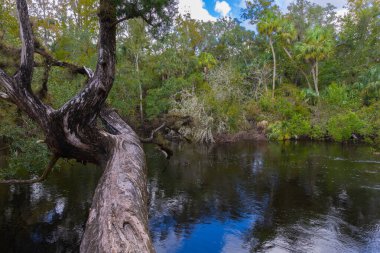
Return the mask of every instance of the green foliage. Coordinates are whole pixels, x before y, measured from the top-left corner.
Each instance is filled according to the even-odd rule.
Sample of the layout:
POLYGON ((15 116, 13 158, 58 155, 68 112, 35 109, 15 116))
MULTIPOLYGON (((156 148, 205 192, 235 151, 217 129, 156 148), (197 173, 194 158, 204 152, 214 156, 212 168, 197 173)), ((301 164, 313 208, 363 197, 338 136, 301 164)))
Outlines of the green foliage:
POLYGON ((359 90, 363 99, 363 103, 368 106, 369 105, 374 102, 380 100, 380 65, 376 65, 378 66, 374 66, 367 71, 362 73, 359 77, 359 81, 355 83, 354 87, 359 90))
POLYGON ((289 120, 283 121, 277 121, 274 123, 269 125, 269 138, 277 140, 281 140, 298 139, 299 137, 306 136, 310 136, 312 128, 311 127, 309 120, 300 114, 295 114, 291 116, 289 120))
POLYGON ((339 141, 347 141, 351 138, 353 134, 365 134, 366 125, 365 122, 360 119, 357 114, 353 112, 348 112, 350 113, 339 114, 335 116, 332 116, 327 125, 327 129, 329 134, 334 140, 339 141))
POLYGON ((314 90, 310 89, 304 89, 301 91, 301 95, 302 97, 304 102, 305 102, 309 105, 313 105, 315 106, 318 102, 318 95, 314 90))
MULTIPOLYGON (((48 162, 48 150, 45 144, 40 142, 41 138, 43 138, 37 126, 31 121, 25 117, 21 117, 18 124, 12 117, 1 117, 0 134, 9 144, 10 156, 8 160, 8 168, 5 170, 4 168, 0 168, 0 178, 10 178, 15 177, 16 174, 26 178, 28 178, 33 174, 38 174, 43 170, 48 162)), ((7 109, 13 111, 14 108, 7 109)))
POLYGON ((55 68, 51 71, 50 76, 49 82, 48 84, 50 97, 49 100, 52 104, 54 108, 59 108, 73 97, 83 86, 85 82, 85 78, 81 76, 74 76, 70 73, 69 73, 64 70, 55 68))
POLYGON ((146 99, 146 112, 149 118, 157 117, 161 114, 166 112, 170 109, 171 101, 172 97, 176 97, 176 93, 184 89, 190 88, 197 85, 197 83, 190 82, 182 78, 171 78, 165 82, 163 86, 159 88, 149 90, 146 99))
POLYGON ((324 60, 332 55, 334 48, 334 44, 333 33, 331 29, 324 28, 320 26, 316 26, 307 30, 305 36, 305 41, 298 44, 297 47, 299 57, 301 57, 307 61, 311 61, 312 62, 324 60))
MULTIPOLYGON (((148 120, 156 120, 168 113, 193 119, 192 124, 181 130, 193 139, 206 142, 212 141, 215 134, 232 133, 254 127, 257 122, 265 120, 269 123, 268 136, 273 139, 289 139, 307 136, 313 139, 324 139, 328 133, 333 140, 346 141, 354 132, 360 138, 370 142, 379 138, 380 120, 380 86, 379 47, 379 1, 349 1, 347 14, 338 20, 332 5, 321 6, 305 0, 297 0, 289 5, 287 13, 282 12, 273 0, 247 0, 247 7, 243 12, 243 18, 256 26, 258 33, 246 29, 235 19, 223 18, 213 22, 201 22, 188 16, 173 18, 175 3, 171 0, 146 0, 132 1, 117 0, 117 14, 120 19, 127 15, 138 18, 119 23, 117 41, 117 65, 114 85, 106 102, 114 107, 134 125, 139 122, 141 95, 144 117, 148 120), (158 34, 153 32, 146 22, 151 16, 154 27, 172 25, 170 29, 158 34), (275 64, 277 69, 274 99, 267 88, 272 81, 272 69, 275 64), (275 56, 277 63, 272 62, 275 56), (339 24, 339 29, 333 29, 339 24)), ((52 1, 32 1, 30 7, 35 35, 57 59, 94 68, 97 60, 97 8, 98 2, 94 0, 78 1, 63 0, 59 3, 52 1)), ((13 74, 20 58, 10 55, 8 47, 19 47, 20 42, 14 2, 5 0, 0 7, 0 56, 0 67, 13 74)), ((49 91, 45 102, 58 109, 84 86, 86 79, 52 66, 48 84, 49 91)), ((0 115, 3 129, 2 134, 9 136, 22 136, 22 133, 11 132, 26 126, 18 122, 14 128, 4 126, 20 118, 4 104, 0 104, 0 115)), ((35 68, 32 90, 39 91, 43 74, 43 68, 35 68)), ((33 140, 24 147, 18 146, 16 150, 35 150, 33 140)), ((36 61, 40 64, 44 60, 36 54, 36 61)), ((38 137, 25 135, 25 139, 38 137)))
POLYGON ((350 109, 355 109, 359 107, 360 105, 360 98, 352 89, 351 91, 344 86, 336 84, 337 83, 332 83, 332 84, 328 86, 323 95, 322 98, 327 104, 328 106, 336 108, 337 110, 341 110, 343 108, 350 109))

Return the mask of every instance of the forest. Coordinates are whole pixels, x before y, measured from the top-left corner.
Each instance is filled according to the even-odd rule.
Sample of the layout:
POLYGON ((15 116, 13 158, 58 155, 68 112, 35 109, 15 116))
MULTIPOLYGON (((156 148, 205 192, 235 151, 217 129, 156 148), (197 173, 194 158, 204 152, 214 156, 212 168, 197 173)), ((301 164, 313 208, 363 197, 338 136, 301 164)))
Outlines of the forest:
MULTIPOLYGON (((266 138, 276 140, 303 139, 324 140, 341 142, 354 141, 363 141, 376 145, 380 140, 380 46, 379 1, 348 1, 347 13, 338 17, 332 4, 322 6, 301 0, 291 3, 284 14, 272 0, 248 1, 247 8, 242 10, 241 20, 246 20, 255 26, 256 30, 248 30, 241 25, 241 21, 226 17, 213 22, 196 21, 187 16, 174 16, 170 22, 170 28, 160 31, 150 26, 141 18, 129 20, 118 27, 117 46, 117 70, 114 86, 107 101, 140 133, 159 126, 161 122, 171 121, 180 138, 206 143, 244 138, 266 138)), ((30 13, 35 35, 43 46, 56 60, 92 68, 96 63, 98 24, 96 13, 98 1, 67 1, 62 2, 40 1, 30 1, 30 13)), ((40 57, 32 85, 34 90, 55 108, 61 106, 82 87, 83 77, 63 68, 53 68, 48 58, 40 57)), ((0 100, 1 135, 14 139, 15 149, 26 150, 42 149, 32 146, 39 134, 35 126, 21 115, 15 117, 17 109, 0 100)), ((0 50, 1 54, 0 65, 11 73, 17 65, 17 58, 14 53, 20 43, 15 7, 12 1, 4 0, 0 12, 0 50)))
MULTIPOLYGON (((239 18, 224 17, 208 22, 193 19, 190 15, 178 15, 175 0, 146 1, 112 1, 112 18, 105 19, 99 11, 106 0, 16 0, 27 3, 30 31, 34 39, 32 46, 19 34, 27 30, 18 16, 19 11, 14 0, 0 0, 0 68, 1 72, 0 87, 0 143, 5 143, 8 151, 7 168, 0 168, 0 179, 8 179, 39 174, 49 161, 50 155, 54 150, 53 164, 60 158, 73 158, 80 162, 104 165, 109 157, 96 155, 109 153, 109 143, 97 135, 103 131, 92 128, 101 121, 113 132, 126 133, 111 125, 125 121, 139 135, 142 142, 154 142, 168 156, 172 156, 171 143, 185 142, 202 145, 236 142, 243 140, 280 142, 298 140, 344 143, 366 143, 377 155, 380 149, 380 2, 376 0, 348 0, 344 14, 338 14, 333 4, 320 5, 304 0, 296 0, 288 5, 287 10, 281 10, 274 0, 247 0, 239 18), (90 153, 72 141, 69 133, 56 131, 49 141, 49 135, 56 130, 48 129, 75 122, 77 134, 85 133, 79 138, 91 140, 86 143, 94 152, 90 153), (6 74, 15 74, 21 84, 25 83, 27 92, 8 88, 6 74), (91 100, 91 83, 105 83, 97 91, 96 99, 91 100), (113 52, 104 56, 111 66, 103 63, 101 40, 113 52), (82 105, 89 111, 67 108, 80 103, 87 95, 89 100, 82 105), (20 53, 28 55, 28 47, 33 48, 34 59, 20 59, 20 53), (51 109, 58 114, 45 122, 43 117, 50 117, 51 109), (111 109, 105 112, 101 109, 105 103, 111 109), (94 143, 100 140, 107 148, 94 143), (32 98, 36 107, 28 105, 32 98), (116 111, 120 119, 113 116, 116 111), (46 110, 46 114, 36 113, 46 110)), ((65 162, 60 160, 56 166, 60 167, 65 162)))

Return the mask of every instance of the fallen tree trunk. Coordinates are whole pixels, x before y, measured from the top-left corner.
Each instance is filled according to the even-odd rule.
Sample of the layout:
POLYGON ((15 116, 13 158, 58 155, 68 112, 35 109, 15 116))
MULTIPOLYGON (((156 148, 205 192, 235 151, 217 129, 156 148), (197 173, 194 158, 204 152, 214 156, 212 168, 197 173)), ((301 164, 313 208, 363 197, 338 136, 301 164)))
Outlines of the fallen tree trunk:
POLYGON ((102 111, 101 117, 112 134, 108 134, 112 143, 111 154, 105 166, 105 169, 96 189, 92 205, 80 249, 81 252, 154 252, 148 230, 147 198, 146 169, 145 156, 139 138, 131 128, 114 112, 107 111, 107 112, 102 111))
MULTIPOLYGON (((26 0, 16 0, 22 46, 19 69, 13 76, 0 69, 0 98, 14 104, 38 124, 45 135, 45 141, 54 158, 51 164, 40 179, 45 179, 54 162, 60 157, 64 158, 75 159, 82 162, 90 162, 104 167, 104 173, 100 180, 94 196, 92 205, 80 248, 80 252, 154 252, 148 230, 146 167, 144 152, 139 139, 135 133, 118 115, 115 111, 104 109, 104 104, 113 85, 115 74, 116 52, 116 25, 123 20, 141 17, 145 20, 159 17, 160 10, 155 7, 164 8, 161 2, 152 5, 148 5, 147 9, 140 10, 141 1, 133 2, 124 18, 117 20, 117 12, 120 2, 109 0, 99 0, 99 29, 98 59, 95 72, 85 68, 78 68, 74 65, 56 61, 46 51, 39 49, 35 50, 35 42, 29 17, 26 0), (34 94, 31 86, 34 68, 34 52, 43 55, 50 65, 45 76, 46 86, 48 79, 48 71, 51 66, 66 67, 78 73, 87 75, 88 81, 83 89, 60 108, 55 109, 43 102, 39 97, 34 94), (106 130, 99 125, 97 119, 100 114, 106 130)), ((172 1, 167 0, 166 5, 172 1)))

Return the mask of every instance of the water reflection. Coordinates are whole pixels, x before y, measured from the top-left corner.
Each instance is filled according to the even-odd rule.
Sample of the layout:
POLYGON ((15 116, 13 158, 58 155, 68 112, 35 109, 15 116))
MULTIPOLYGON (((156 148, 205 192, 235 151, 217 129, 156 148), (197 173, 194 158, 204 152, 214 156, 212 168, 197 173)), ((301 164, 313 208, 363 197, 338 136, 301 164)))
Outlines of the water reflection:
POLYGON ((48 180, 42 183, 36 183, 31 185, 11 186, 0 185, 0 252, 78 252, 79 246, 88 212, 92 198, 92 195, 101 172, 98 168, 76 164, 72 165, 67 164, 57 170, 53 171, 48 180))
MULTIPOLYGON (((214 147, 180 146, 169 162, 152 146, 146 147, 149 170, 149 208, 151 232, 157 252, 330 252, 380 252, 380 158, 372 155, 368 147, 328 144, 289 143, 285 144, 267 143, 256 144, 240 143, 214 147)), ((99 168, 81 166, 75 164, 54 171, 47 181, 27 186, 0 186, 0 252, 77 252, 94 190, 101 173, 99 168)), ((0 165, 5 164, 0 152, 0 165)))
POLYGON ((152 149, 148 149, 150 204, 150 225, 157 252, 380 252, 379 228, 380 224, 380 166, 378 157, 373 156, 368 148, 355 146, 344 146, 332 144, 255 144, 242 143, 210 148, 192 146, 181 147, 170 161, 165 161, 152 149))

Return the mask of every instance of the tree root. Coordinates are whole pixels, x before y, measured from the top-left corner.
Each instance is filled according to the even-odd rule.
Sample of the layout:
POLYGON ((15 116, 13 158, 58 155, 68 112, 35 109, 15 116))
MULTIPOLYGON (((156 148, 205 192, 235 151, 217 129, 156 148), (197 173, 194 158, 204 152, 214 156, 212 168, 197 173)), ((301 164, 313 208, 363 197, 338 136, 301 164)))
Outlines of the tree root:
POLYGON ((52 170, 54 166, 60 157, 58 155, 54 155, 51 159, 48 165, 45 169, 43 173, 40 177, 34 179, 22 180, 15 179, 7 180, 0 180, 0 184, 30 184, 45 181, 48 176, 52 170))

